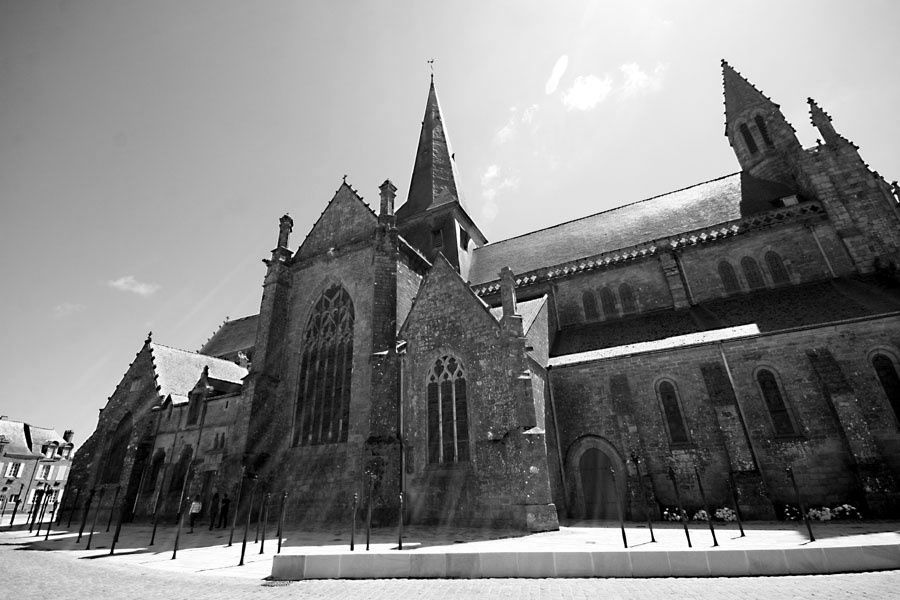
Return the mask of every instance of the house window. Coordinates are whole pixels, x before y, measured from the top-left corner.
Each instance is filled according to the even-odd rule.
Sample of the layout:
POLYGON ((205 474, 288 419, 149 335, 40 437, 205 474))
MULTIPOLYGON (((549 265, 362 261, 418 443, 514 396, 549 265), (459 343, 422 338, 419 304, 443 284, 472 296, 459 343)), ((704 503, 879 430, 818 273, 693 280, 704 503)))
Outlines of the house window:
POLYGON ((633 289, 626 283, 622 283, 619 287, 619 297, 621 302, 623 313, 631 313, 636 311, 636 303, 633 289))
POLYGON ((10 478, 15 478, 20 476, 22 465, 22 463, 17 463, 9 463, 7 467, 5 477, 10 478))
POLYGON ((658 387, 658 394, 665 418, 670 439, 673 444, 684 444, 689 443, 689 437, 684 421, 675 387, 673 383, 669 381, 662 381, 658 387))
POLYGON ((756 115, 754 118, 757 127, 764 141, 767 146, 772 147, 773 143, 769 135, 764 119, 760 115, 756 115))
POLYGON ((741 124, 739 128, 744 140, 745 144, 750 152, 751 154, 755 154, 759 151, 756 143, 749 129, 746 124, 741 124))
POLYGON ((744 275, 750 289, 759 289, 765 287, 765 285, 762 273, 756 260, 746 255, 741 261, 741 267, 744 273, 744 275))
POLYGON ((469 453, 467 384, 464 369, 454 356, 443 356, 436 360, 428 376, 427 391, 428 437, 428 459, 430 463, 451 463, 469 461, 469 453))
POLYGON ((597 304, 594 295, 591 291, 584 291, 582 295, 582 300, 584 311, 585 319, 590 320, 597 319, 599 316, 597 304))
POLYGON ((346 442, 348 433, 353 352, 354 307, 350 296, 341 285, 335 284, 325 291, 316 303, 307 325, 303 338, 298 397, 295 410, 293 445, 313 445, 346 442))
POLYGON ((718 263, 718 273, 724 289, 727 294, 735 293, 741 291, 741 289, 734 269, 729 262, 723 260, 718 263))
POLYGON ((436 249, 443 247, 443 231, 440 229, 432 230, 431 235, 432 247, 436 249))
POLYGON ((757 381, 772 420, 776 435, 796 435, 796 430, 787 407, 785 403, 779 386, 775 376, 770 370, 762 369, 757 374, 757 381))
POLYGON ((773 281, 773 283, 778 284, 789 283, 789 275, 779 254, 773 251, 768 251, 765 256, 765 261, 773 281))
POLYGON ((52 465, 41 465, 38 477, 38 479, 49 480, 51 475, 52 469, 52 465))
POLYGON ((617 313, 615 296, 609 288, 605 287, 600 290, 600 302, 605 318, 615 317, 617 313))
POLYGON ((877 354, 872 358, 872 363, 882 387, 890 403, 896 418, 900 421, 900 381, 893 361, 887 356, 883 354, 877 354))

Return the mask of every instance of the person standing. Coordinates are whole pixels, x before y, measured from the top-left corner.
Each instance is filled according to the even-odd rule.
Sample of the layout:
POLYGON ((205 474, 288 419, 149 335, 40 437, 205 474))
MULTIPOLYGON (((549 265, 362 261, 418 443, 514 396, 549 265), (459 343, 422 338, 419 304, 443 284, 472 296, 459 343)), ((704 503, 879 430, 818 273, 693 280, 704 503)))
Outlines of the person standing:
POLYGON ((212 531, 216 523, 216 518, 217 518, 220 506, 220 499, 219 494, 216 490, 213 495, 210 502, 209 515, 209 530, 212 531))
POLYGON ((226 527, 230 506, 231 501, 227 493, 224 493, 220 503, 219 518, 219 528, 223 528, 226 527))
POLYGON ((189 533, 193 533, 195 522, 199 515, 202 509, 202 504, 198 493, 191 504, 189 512, 190 516, 190 529, 189 533))

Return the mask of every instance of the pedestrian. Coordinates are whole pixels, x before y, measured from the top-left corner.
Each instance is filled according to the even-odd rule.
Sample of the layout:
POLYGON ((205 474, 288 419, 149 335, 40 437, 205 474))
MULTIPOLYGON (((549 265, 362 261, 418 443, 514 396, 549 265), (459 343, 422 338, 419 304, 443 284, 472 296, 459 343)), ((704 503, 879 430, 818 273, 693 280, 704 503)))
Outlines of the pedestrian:
POLYGON ((190 514, 190 529, 189 533, 193 533, 195 522, 199 515, 202 509, 202 504, 198 493, 191 504, 189 512, 190 514))
POLYGON ((216 518, 217 518, 220 506, 220 501, 219 494, 216 490, 213 495, 210 502, 209 519, 209 530, 212 531, 216 523, 216 518))
POLYGON ((224 493, 222 499, 220 503, 219 518, 219 528, 224 528, 227 524, 227 520, 231 501, 227 493, 224 493))

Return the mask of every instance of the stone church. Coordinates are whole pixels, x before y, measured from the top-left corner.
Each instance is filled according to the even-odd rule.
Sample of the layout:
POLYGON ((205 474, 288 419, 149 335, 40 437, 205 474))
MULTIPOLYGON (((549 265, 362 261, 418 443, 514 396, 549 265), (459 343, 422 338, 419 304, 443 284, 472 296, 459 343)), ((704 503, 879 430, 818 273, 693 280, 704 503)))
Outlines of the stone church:
POLYGON ((869 516, 897 514, 900 470, 900 208, 897 189, 871 170, 817 102, 809 100, 810 119, 822 140, 804 149, 778 106, 724 61, 725 134, 741 168, 736 173, 503 241, 488 243, 458 191, 462 185, 432 80, 406 201, 395 210, 397 187, 384 181, 376 212, 344 181, 313 227, 294 248, 291 217, 283 216, 266 269, 259 314, 225 322, 197 353, 172 348, 147 339, 101 413, 97 429, 77 455, 73 479, 105 509, 121 506, 130 518, 175 513, 187 495, 241 494, 243 512, 250 493, 286 499, 286 516, 294 523, 348 523, 356 494, 361 512, 371 503, 377 523, 396 522, 401 506, 407 522, 544 530, 557 529, 560 519, 610 519, 622 506, 626 519, 656 518, 680 496, 689 511, 701 507, 700 483, 712 507, 732 506, 732 487, 745 517, 774 518, 797 499, 785 469, 791 467, 808 505, 854 504, 869 516))

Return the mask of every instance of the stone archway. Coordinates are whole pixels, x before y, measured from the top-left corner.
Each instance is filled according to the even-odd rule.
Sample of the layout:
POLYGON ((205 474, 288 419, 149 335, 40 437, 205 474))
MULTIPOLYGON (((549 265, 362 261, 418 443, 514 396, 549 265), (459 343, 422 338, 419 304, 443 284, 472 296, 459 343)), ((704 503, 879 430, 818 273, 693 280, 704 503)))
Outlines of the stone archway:
POLYGON ((567 457, 567 477, 572 496, 570 504, 572 517, 580 519, 599 520, 609 520, 618 518, 617 500, 624 503, 624 495, 626 487, 626 477, 623 461, 612 444, 598 436, 586 436, 576 441, 570 448, 567 457), (616 473, 615 480, 610 472, 611 467, 616 473), (616 485, 618 479, 618 490, 616 485))

